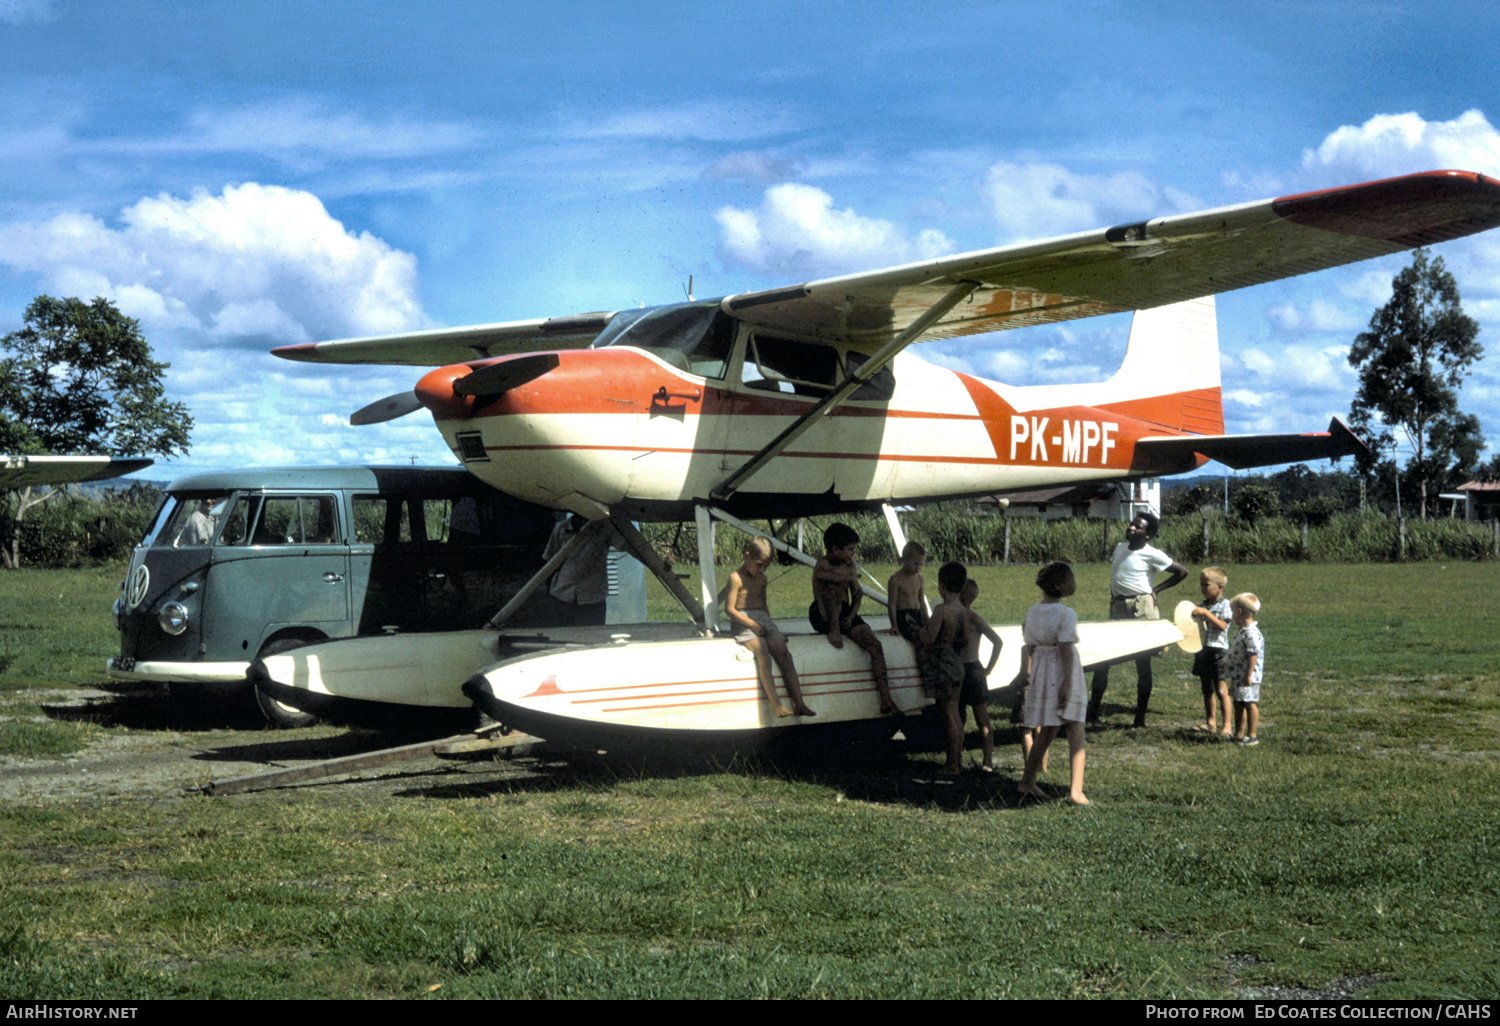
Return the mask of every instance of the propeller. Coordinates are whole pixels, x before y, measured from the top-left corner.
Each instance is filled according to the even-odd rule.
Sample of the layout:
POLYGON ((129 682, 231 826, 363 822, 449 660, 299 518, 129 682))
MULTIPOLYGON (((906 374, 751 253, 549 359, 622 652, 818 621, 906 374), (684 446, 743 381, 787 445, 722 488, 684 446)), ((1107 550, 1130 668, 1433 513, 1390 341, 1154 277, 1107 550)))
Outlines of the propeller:
POLYGON ((560 361, 557 353, 536 353, 517 357, 476 369, 471 373, 454 381, 452 388, 454 394, 461 396, 491 397, 533 381, 559 365, 560 361))
POLYGON ((354 426, 364 426, 381 423, 399 418, 423 408, 414 390, 388 396, 365 406, 350 416, 350 424, 354 426))
MULTIPOLYGON (((556 353, 538 353, 511 358, 464 373, 465 367, 458 365, 433 372, 418 385, 421 389, 434 375, 440 375, 442 387, 438 391, 444 396, 460 397, 460 403, 469 397, 490 399, 538 378, 561 364, 556 353)), ((415 390, 385 397, 358 410, 349 418, 352 426, 366 426, 396 419, 421 409, 425 406, 415 390)), ((435 398, 433 391, 428 389, 428 401, 445 405, 446 399, 435 398)))

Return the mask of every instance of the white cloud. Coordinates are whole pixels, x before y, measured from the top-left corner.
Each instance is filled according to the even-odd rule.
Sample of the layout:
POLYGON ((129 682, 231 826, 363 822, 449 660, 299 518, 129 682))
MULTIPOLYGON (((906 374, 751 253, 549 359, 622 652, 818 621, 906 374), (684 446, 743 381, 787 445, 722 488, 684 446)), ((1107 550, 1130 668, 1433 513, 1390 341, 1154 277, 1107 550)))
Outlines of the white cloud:
POLYGON ((889 221, 861 216, 850 209, 834 210, 831 196, 819 188, 799 183, 784 183, 768 188, 757 211, 724 206, 715 215, 721 229, 720 250, 725 260, 758 272, 813 277, 861 270, 937 257, 957 250, 954 242, 937 229, 925 229, 913 237, 889 221))
POLYGON ((1329 134, 1317 149, 1304 150, 1304 168, 1327 168, 1366 177, 1383 177, 1437 169, 1456 169, 1500 174, 1500 136, 1479 109, 1472 109, 1449 121, 1426 121, 1416 113, 1378 114, 1358 126, 1344 125, 1329 134))
POLYGON ((1321 332, 1346 334, 1355 333, 1364 326, 1366 318, 1346 305, 1317 296, 1302 306, 1292 301, 1267 310, 1267 316, 1281 333, 1321 332))
POLYGON ((708 167, 704 173, 705 177, 713 180, 755 182, 772 182, 783 181, 799 175, 802 161, 777 156, 764 151, 739 151, 720 158, 708 167))
POLYGON ((57 16, 57 5, 55 0, 0 0, 0 23, 19 25, 30 23, 44 23, 53 21, 57 16))
POLYGON ((1287 345, 1273 352, 1252 346, 1224 356, 1225 364, 1237 364, 1234 368, 1226 367, 1224 378, 1255 386, 1258 391, 1284 394, 1313 393, 1338 396, 1338 406, 1347 406, 1347 397, 1352 396, 1356 377, 1355 371, 1348 363, 1348 347, 1343 345, 1319 346, 1287 345))
POLYGON ((651 139, 727 141, 761 138, 794 130, 800 127, 800 119, 778 109, 755 103, 724 103, 705 101, 664 107, 654 107, 620 112, 589 122, 575 121, 565 128, 566 133, 579 138, 651 139))
POLYGON ((44 222, 0 225, 0 261, 18 270, 40 273, 47 291, 87 298, 103 294, 149 328, 187 345, 224 344, 259 347, 351 335, 376 334, 420 327, 425 321, 416 292, 416 259, 366 232, 355 235, 330 216, 317 196, 297 190, 248 183, 226 187, 219 196, 200 191, 187 200, 167 195, 144 198, 123 211, 118 229, 88 215, 64 213, 44 222))
POLYGON ((1021 164, 1002 162, 989 167, 982 189, 1005 241, 1027 240, 1101 227, 1120 221, 1197 209, 1202 205, 1192 196, 1177 189, 1160 187, 1138 171, 1130 170, 1108 175, 1077 174, 1058 164, 1021 164))

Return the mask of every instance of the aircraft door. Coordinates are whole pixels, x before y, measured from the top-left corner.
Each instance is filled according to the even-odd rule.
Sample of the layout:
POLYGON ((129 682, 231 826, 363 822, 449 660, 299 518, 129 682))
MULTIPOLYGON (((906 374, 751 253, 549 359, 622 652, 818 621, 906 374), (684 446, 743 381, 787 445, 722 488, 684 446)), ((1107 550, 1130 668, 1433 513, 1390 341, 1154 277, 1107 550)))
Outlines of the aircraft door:
MULTIPOLYGON (((747 453, 733 460, 732 471, 810 409, 864 360, 859 354, 844 354, 831 345, 754 332, 746 343, 729 431, 733 448, 747 453)), ((743 491, 801 495, 833 493, 844 497, 862 496, 875 490, 886 429, 884 402, 894 386, 888 369, 803 435, 744 485, 743 491)))

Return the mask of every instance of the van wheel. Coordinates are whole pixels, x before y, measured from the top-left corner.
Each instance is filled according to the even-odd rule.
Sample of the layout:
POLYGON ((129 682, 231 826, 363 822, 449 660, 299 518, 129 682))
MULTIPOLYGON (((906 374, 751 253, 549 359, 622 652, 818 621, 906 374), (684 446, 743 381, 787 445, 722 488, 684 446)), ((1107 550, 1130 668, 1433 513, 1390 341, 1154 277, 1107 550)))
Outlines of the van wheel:
MULTIPOLYGON (((318 722, 317 716, 276 700, 256 686, 254 690, 256 703, 270 725, 278 729, 291 729, 312 726, 318 722)), ((256 659, 285 652, 308 644, 308 640, 297 638, 283 638, 268 642, 260 651, 256 659)))

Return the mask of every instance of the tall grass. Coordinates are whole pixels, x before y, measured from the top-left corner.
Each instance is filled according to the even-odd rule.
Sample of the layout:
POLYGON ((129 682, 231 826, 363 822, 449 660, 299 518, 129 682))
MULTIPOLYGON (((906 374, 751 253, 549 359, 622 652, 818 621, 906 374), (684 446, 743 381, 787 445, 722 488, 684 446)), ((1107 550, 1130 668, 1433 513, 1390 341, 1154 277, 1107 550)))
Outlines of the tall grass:
MULTIPOLYGON (((1493 525, 1452 519, 1406 520, 1404 554, 1396 518, 1374 511, 1334 515, 1324 524, 1305 528, 1292 518, 1271 517, 1250 524, 1215 512, 1165 518, 1156 544, 1185 563, 1374 563, 1447 560, 1484 561, 1497 559, 1493 525), (1204 522, 1208 525, 1207 553, 1204 541, 1204 522)), ((1078 518, 1051 520, 974 510, 962 503, 924 505, 900 515, 907 537, 926 546, 929 562, 940 562, 1038 564, 1058 560, 1081 564, 1106 560, 1124 534, 1122 523, 1078 518)), ((881 516, 858 513, 807 519, 803 530, 807 552, 820 554, 822 529, 837 519, 848 522, 861 533, 861 558, 870 563, 896 563, 897 556, 881 516)), ((696 562, 696 533, 691 525, 647 525, 645 532, 669 560, 696 562)), ((716 531, 716 558, 719 565, 736 566, 747 537, 741 532, 720 523, 716 531)))

